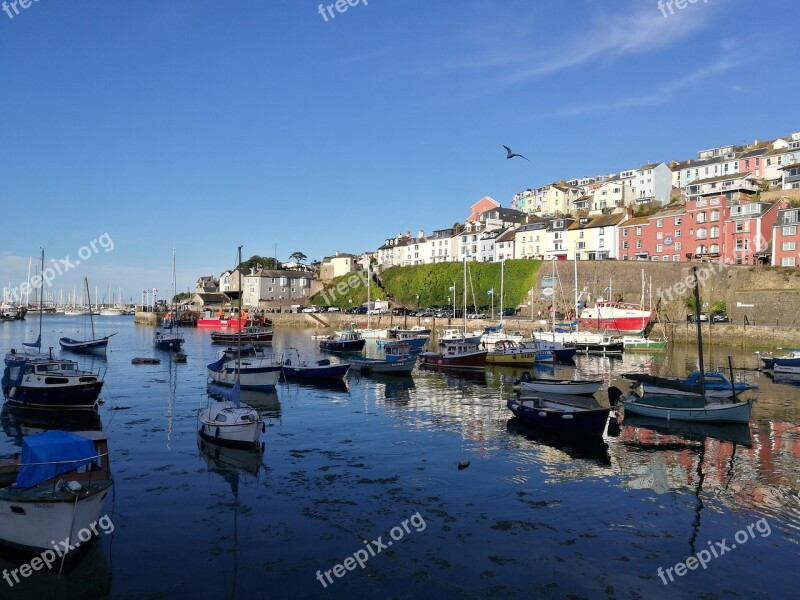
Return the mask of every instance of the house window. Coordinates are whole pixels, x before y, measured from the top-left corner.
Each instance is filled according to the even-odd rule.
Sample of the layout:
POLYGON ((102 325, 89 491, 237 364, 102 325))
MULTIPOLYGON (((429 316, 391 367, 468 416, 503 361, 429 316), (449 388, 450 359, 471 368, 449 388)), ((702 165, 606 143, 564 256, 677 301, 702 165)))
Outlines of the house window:
POLYGON ((666 262, 670 260, 670 256, 668 255, 664 255, 662 258, 662 262, 666 262))
POLYGON ((660 231, 656 233, 656 239, 658 240, 662 240, 663 238, 663 232, 660 231))
POLYGON ((635 235, 640 236, 642 233, 642 228, 638 226, 636 228, 635 235))
POLYGON ((602 239, 600 239, 598 245, 599 248, 604 248, 604 240, 602 239))
POLYGON ((292 287, 291 290, 291 292, 295 292, 296 291, 294 287, 292 287))
POLYGON ((718 221, 720 217, 720 213, 719 210, 712 210, 710 214, 710 221, 718 221))
POLYGON ((681 251, 682 249, 682 243, 680 242, 676 242, 675 245, 675 250, 677 251, 681 251))
POLYGON ((663 227, 663 219, 658 219, 656 222, 656 227, 660 228, 663 227))
POLYGON ((797 235, 797 227, 798 226, 795 225, 791 226, 783 226, 782 229, 782 235, 788 236, 792 236, 797 235))
POLYGON ((600 228, 599 233, 600 236, 604 235, 605 229, 606 228, 600 228))
POLYGON ((702 211, 697 213, 696 220, 697 223, 705 223, 706 221, 706 215, 704 211, 702 211))
POLYGON ((710 247, 709 252, 712 254, 719 253, 719 245, 717 244, 711 244, 710 247))
POLYGON ((677 238, 682 237, 682 230, 680 229, 676 230, 675 231, 674 237, 677 238))
POLYGON ((630 231, 626 228, 625 228, 623 229, 622 230, 622 237, 628 237, 628 232, 630 231))
POLYGON ((680 217, 675 217, 674 220, 674 225, 678 226, 682 224, 682 218, 680 217))
POLYGON ((641 249, 642 247, 642 241, 641 239, 637 239, 636 242, 636 247, 637 249, 641 249))
POLYGON ((707 232, 705 228, 701 227, 700 229, 699 227, 696 233, 696 239, 700 240, 701 239, 706 239, 707 235, 707 232))
POLYGON ((680 260, 680 256, 679 254, 676 254, 672 255, 672 261, 675 262, 679 262, 680 260))
POLYGON ((713 238, 718 238, 720 233, 720 230, 718 226, 712 226, 710 229, 710 237, 713 238))
POLYGON ((663 248, 661 244, 657 244, 656 247, 656 253, 661 253, 663 250, 663 248))
POLYGON ((735 233, 740 233, 744 231, 744 225, 742 221, 736 221, 735 226, 735 233))
POLYGON ((792 267, 796 266, 796 257, 785 257, 781 259, 781 266, 788 267, 792 267))
POLYGON ((795 251, 796 249, 796 242, 792 241, 790 242, 783 242, 781 245, 781 250, 784 251, 795 251))
POLYGON ((273 288, 272 287, 268 287, 268 290, 266 291, 271 292, 273 291, 273 288))
POLYGON ((622 249, 625 250, 629 249, 629 242, 626 240, 622 242, 622 249))

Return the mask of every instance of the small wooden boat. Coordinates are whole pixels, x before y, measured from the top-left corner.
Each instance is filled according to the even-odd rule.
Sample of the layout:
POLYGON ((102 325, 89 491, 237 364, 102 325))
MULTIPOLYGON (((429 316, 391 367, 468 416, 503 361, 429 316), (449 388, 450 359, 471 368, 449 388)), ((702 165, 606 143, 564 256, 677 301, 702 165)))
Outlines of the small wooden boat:
POLYGON ((211 333, 211 338, 213 343, 237 344, 240 340, 243 343, 271 343, 273 338, 274 332, 259 326, 250 325, 245 327, 241 331, 229 332, 221 332, 215 331, 211 333))
POLYGON ((667 420, 727 423, 749 423, 753 404, 753 400, 738 401, 717 397, 704 398, 700 396, 684 395, 660 395, 650 394, 642 396, 634 395, 623 397, 622 392, 613 385, 609 390, 609 399, 620 398, 626 413, 630 413, 667 420))
POLYGON ((528 423, 539 426, 571 433, 601 436, 605 430, 611 408, 588 403, 585 398, 565 395, 542 397, 512 397, 508 399, 507 406, 515 416, 528 423))
POLYGON ((161 360, 157 358, 143 357, 137 357, 132 359, 131 363, 135 365, 140 365, 145 364, 156 365, 160 364, 161 360))
POLYGON ((350 361, 352 367, 364 373, 379 374, 388 374, 407 375, 411 373, 416 363, 416 359, 411 353, 411 349, 409 345, 401 342, 394 342, 396 343, 384 346, 385 356, 381 358, 354 357, 350 361))
POLYGON ((773 369, 777 363, 783 366, 800 366, 800 349, 789 348, 787 355, 776 357, 771 353, 764 353, 757 351, 755 353, 763 363, 763 368, 768 369, 773 369))
POLYGON ((78 353, 92 353, 97 352, 102 353, 106 351, 109 340, 114 334, 101 338, 86 340, 76 340, 71 338, 63 337, 59 339, 59 344, 62 349, 78 353))
POLYGON ((366 340, 357 331, 342 331, 336 333, 332 338, 328 339, 320 340, 319 346, 320 350, 331 352, 361 352, 365 346, 366 340))
POLYGON ((340 380, 345 377, 350 367, 350 363, 333 363, 328 359, 323 359, 312 362, 301 360, 298 353, 293 361, 290 357, 283 362, 283 375, 284 379, 292 381, 340 380))
POLYGON ((69 432, 54 430, 22 438, 22 456, 0 464, 0 542, 33 553, 53 547, 53 540, 77 540, 80 531, 104 522, 100 516, 104 503, 113 485, 108 456, 107 435, 98 431, 69 432))
POLYGON ((661 353, 666 351, 668 341, 665 339, 653 339, 637 336, 623 336, 622 340, 625 351, 636 352, 644 352, 661 353))
POLYGON ((566 394, 576 396, 590 396, 595 394, 603 384, 603 380, 579 380, 545 379, 533 378, 529 372, 525 370, 519 382, 522 393, 553 394, 566 394))
POLYGON ((455 328, 446 328, 439 337, 439 345, 443 346, 448 343, 455 342, 462 342, 471 343, 478 345, 481 340, 481 334, 466 334, 463 329, 455 328))
POLYGON ((444 344, 441 352, 424 352, 419 355, 420 363, 426 366, 439 367, 453 369, 478 369, 483 370, 486 364, 487 350, 480 350, 476 344, 464 342, 449 342, 444 344))

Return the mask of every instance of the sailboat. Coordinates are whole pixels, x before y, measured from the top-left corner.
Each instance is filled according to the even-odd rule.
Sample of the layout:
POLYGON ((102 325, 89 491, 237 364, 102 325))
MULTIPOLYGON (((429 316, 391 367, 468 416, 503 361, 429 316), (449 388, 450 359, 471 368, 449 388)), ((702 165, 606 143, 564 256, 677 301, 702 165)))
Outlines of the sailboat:
MULTIPOLYGON (((42 329, 43 296, 41 288, 39 294, 39 332, 35 342, 23 342, 23 353, 17 353, 13 347, 5 357, 6 368, 2 377, 2 387, 7 403, 25 407, 40 408, 77 409, 94 408, 103 384, 103 379, 96 373, 80 370, 77 362, 65 359, 57 359, 52 356, 52 347, 47 354, 41 352, 42 329)), ((42 270, 44 267, 44 249, 41 255, 42 270)))
MULTIPOLYGON (((466 257, 463 258, 464 273, 463 277, 464 281, 463 302, 464 300, 463 319, 463 329, 451 327, 445 329, 439 336, 439 346, 441 350, 445 345, 453 343, 472 344, 477 346, 481 341, 482 332, 478 331, 471 334, 467 334, 467 321, 466 308, 467 294, 466 290, 467 274, 466 257)), ((452 290, 455 296, 455 281, 452 290)), ((453 315, 455 318, 455 297, 453 315)))
MULTIPOLYGON (((503 342, 512 341, 517 343, 522 342, 524 337, 522 333, 518 332, 514 332, 508 333, 503 330, 503 323, 504 311, 503 307, 504 295, 504 273, 505 259, 501 263, 501 283, 500 306, 500 322, 498 326, 490 327, 486 327, 483 332, 475 332, 476 334, 480 333, 482 346, 491 350, 497 342, 503 342)), ((465 306, 466 304, 466 290, 465 292, 465 306)))
MULTIPOLYGON (((173 308, 169 316, 165 318, 161 329, 156 331, 154 338, 154 346, 158 349, 171 351, 180 349, 185 340, 178 330, 177 308, 173 305, 173 308)), ((175 252, 173 248, 172 263, 172 275, 171 290, 173 302, 176 294, 175 259, 175 252)))
MULTIPOLYGON (((209 391, 225 399, 211 402, 208 406, 198 410, 199 434, 203 437, 219 444, 235 446, 254 447, 258 446, 259 435, 265 430, 265 425, 257 410, 241 402, 240 396, 241 392, 242 359, 241 353, 241 338, 238 342, 235 363, 235 382, 232 389, 221 387, 213 383, 209 383, 209 391)), ((219 365, 213 363, 207 366, 210 372, 215 372, 219 365)), ((239 265, 241 262, 241 245, 239 251, 239 265)), ((221 368, 225 368, 224 361, 221 368)), ((225 361, 225 356, 220 360, 225 361)))
MULTIPOLYGON (((92 335, 91 339, 85 340, 77 340, 66 337, 59 338, 59 344, 62 349, 80 353, 104 353, 107 348, 108 342, 111 336, 116 335, 116 332, 101 338, 96 338, 93 321, 93 315, 90 310, 89 315, 91 325, 92 335)), ((89 294, 88 279, 84 276, 84 283, 90 307, 91 305, 89 294)))
MULTIPOLYGON (((252 348, 246 357, 242 358, 242 339, 240 335, 237 339, 237 349, 236 358, 232 357, 230 352, 222 349, 218 354, 218 360, 208 365, 208 375, 210 382, 218 386, 233 387, 237 386, 243 389, 273 389, 279 380, 283 366, 283 354, 267 354, 259 348, 252 348)), ((241 264, 241 247, 239 247, 239 258, 237 264, 241 264)), ((239 311, 241 314, 241 293, 239 303, 239 311)), ((239 290, 241 288, 241 272, 239 272, 240 282, 239 290)))
POLYGON ((362 339, 369 339, 386 338, 390 335, 388 329, 371 329, 371 313, 373 309, 371 307, 371 286, 372 272, 371 265, 367 265, 367 328, 354 328, 354 331, 359 334, 362 339))
MULTIPOLYGON (((642 396, 634 395, 622 398, 622 392, 616 387, 609 388, 609 400, 621 399, 626 412, 651 417, 680 421, 724 422, 731 423, 749 423, 753 403, 751 399, 740 401, 735 399, 738 393, 735 383, 726 380, 728 390, 724 394, 732 398, 716 397, 708 393, 714 389, 712 383, 706 381, 703 352, 701 323, 699 317, 700 304, 697 268, 693 266, 695 310, 699 363, 696 377, 685 380, 669 377, 659 377, 634 373, 622 374, 625 378, 640 382, 644 385, 655 385, 661 393, 648 393, 645 387, 642 396)), ((718 373, 714 373, 714 377, 718 376, 725 377, 718 373)))

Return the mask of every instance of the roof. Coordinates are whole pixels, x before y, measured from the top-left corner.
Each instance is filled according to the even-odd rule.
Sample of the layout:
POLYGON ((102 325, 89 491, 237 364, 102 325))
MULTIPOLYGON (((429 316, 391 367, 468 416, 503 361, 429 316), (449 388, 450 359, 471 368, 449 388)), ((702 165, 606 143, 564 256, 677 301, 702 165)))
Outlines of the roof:
POLYGON ((640 167, 637 169, 638 171, 650 169, 653 169, 664 163, 662 162, 658 162, 656 163, 649 163, 640 167))
POLYGON ((292 279, 308 278, 310 276, 307 272, 287 270, 267 270, 263 269, 250 276, 261 277, 272 277, 270 278, 286 277, 292 279))
POLYGON ((230 299, 225 293, 221 292, 201 292, 196 294, 204 303, 225 302, 229 301, 230 299))
POLYGON ((623 212, 621 213, 603 214, 597 215, 582 225, 579 221, 569 226, 569 230, 596 228, 618 225, 627 215, 623 212))
POLYGON ((621 227, 636 226, 640 225, 649 224, 649 217, 635 217, 626 221, 620 225, 621 227))
POLYGON ((696 180, 692 181, 689 185, 693 186, 695 185, 714 182, 737 179, 752 178, 758 178, 753 173, 748 171, 743 173, 737 173, 721 175, 709 178, 696 180))
POLYGON ((512 241, 515 239, 516 231, 513 227, 507 229, 507 231, 501 235, 496 239, 496 242, 503 242, 512 241))

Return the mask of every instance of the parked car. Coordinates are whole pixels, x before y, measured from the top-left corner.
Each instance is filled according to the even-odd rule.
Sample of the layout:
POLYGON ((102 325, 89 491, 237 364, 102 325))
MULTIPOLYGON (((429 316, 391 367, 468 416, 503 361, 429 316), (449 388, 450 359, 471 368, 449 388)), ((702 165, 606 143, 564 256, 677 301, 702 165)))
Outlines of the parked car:
POLYGON ((507 308, 500 311, 498 311, 497 315, 500 316, 513 316, 516 314, 516 310, 513 308, 507 308))
POLYGON ((726 323, 731 321, 727 314, 723 313, 716 313, 711 316, 711 323, 726 323))
POLYGON ((468 313, 467 316, 468 319, 485 319, 489 316, 485 313, 477 312, 475 313, 468 313))
POLYGON ((367 311, 367 314, 374 315, 380 315, 388 313, 386 312, 388 311, 384 309, 374 308, 367 311))
POLYGON ((316 306, 309 306, 311 307, 306 307, 302 309, 303 314, 304 313, 315 313, 324 312, 325 308, 324 307, 316 306))
POLYGON ((411 315, 415 312, 411 310, 404 307, 397 307, 392 310, 392 314, 396 316, 411 315))
MULTIPOLYGON (((704 313, 700 313, 700 319, 698 319, 702 322, 708 322, 709 318, 707 313, 703 312, 704 313)), ((695 318, 693 314, 689 314, 691 315, 687 315, 687 322, 691 323, 695 322, 695 318)))
POLYGON ((340 312, 340 308, 335 306, 332 306, 327 309, 327 312, 340 312))

